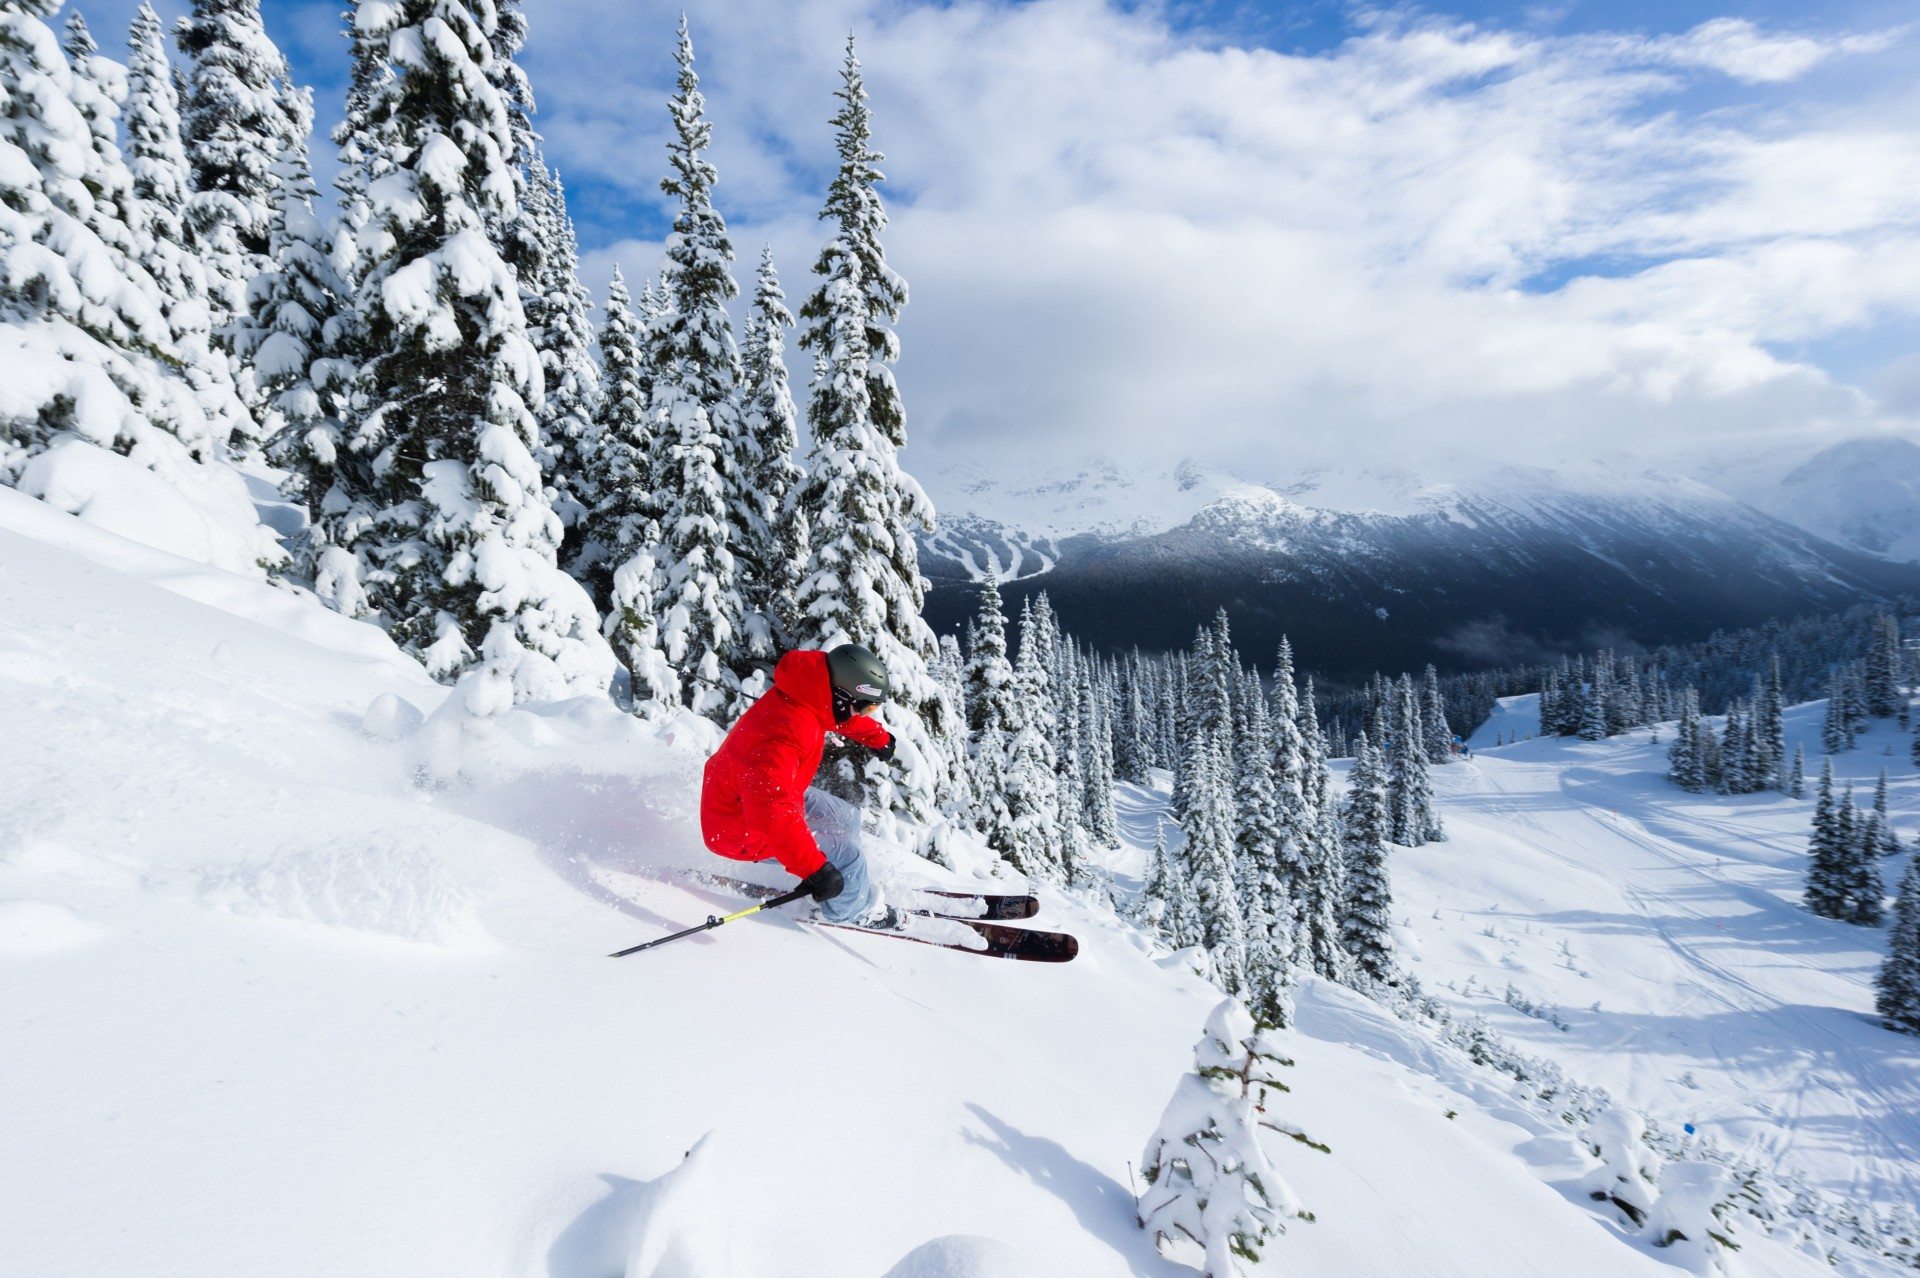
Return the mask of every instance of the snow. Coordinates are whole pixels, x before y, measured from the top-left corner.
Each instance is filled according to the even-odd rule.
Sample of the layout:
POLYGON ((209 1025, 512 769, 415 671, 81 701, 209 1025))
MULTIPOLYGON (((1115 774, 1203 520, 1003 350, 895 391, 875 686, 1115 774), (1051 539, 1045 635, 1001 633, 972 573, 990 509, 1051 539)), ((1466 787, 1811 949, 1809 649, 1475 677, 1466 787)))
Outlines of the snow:
MULTIPOLYGON (((694 831, 699 770, 716 730, 687 714, 644 725, 595 696, 474 715, 378 634, 299 594, 166 555, 0 491, 0 701, 9 711, 0 767, 16 800, 0 808, 0 1149, 0 1229, 11 1264, 33 1275, 526 1273, 555 1278, 731 1274, 1179 1278, 1136 1224, 1137 1160, 1220 997, 1130 928, 1069 894, 1044 889, 1036 923, 1079 935, 1080 958, 1059 967, 1006 963, 762 916, 627 960, 606 953, 705 919, 737 900, 686 875, 713 864, 694 831)), ((1662 1115, 1684 1110, 1860 1196, 1912 1193, 1914 1053, 1861 1015, 1872 936, 1803 917, 1784 899, 1804 812, 1780 799, 1705 800, 1662 789, 1647 747, 1619 741, 1582 747, 1538 741, 1435 773, 1453 840, 1397 857, 1408 950, 1432 979, 1491 973, 1508 946, 1479 935, 1483 923, 1514 932, 1528 994, 1567 1006, 1570 1035, 1493 1003, 1503 1031, 1569 1061, 1662 1115), (1718 872, 1689 844, 1711 821, 1757 837, 1718 872), (1606 987, 1558 967, 1542 910, 1606 987), (1738 1095, 1780 1103, 1772 1119, 1740 1118, 1738 1095), (1667 1076, 1686 1061, 1702 1090, 1675 1090, 1667 1076)), ((1551 1271, 1566 1278, 1672 1275, 1674 1258, 1600 1209, 1582 1189, 1595 1164, 1554 1117, 1516 1099, 1506 1081, 1350 990, 1304 982, 1283 1103, 1331 1153, 1276 1139, 1268 1157, 1314 1215, 1272 1241, 1262 1273, 1486 1275, 1551 1271)), ((1740 1272, 1784 1277, 1833 1271, 1749 1229, 1740 1272)), ((1148 831, 1165 789, 1122 788, 1125 826, 1148 831)), ((882 839, 878 872, 938 881, 943 874, 882 839)), ((1910 834, 1920 789, 1903 778, 1894 805, 1910 834)), ((1697 1209, 1698 1185, 1673 1182, 1673 1211, 1697 1209)))
MULTIPOLYGON (((1449 824, 1450 842, 1397 853, 1393 866, 1399 941, 1433 994, 1488 1018, 1498 1032, 1639 1109, 1694 1124, 1702 1134, 1798 1172, 1817 1187, 1852 1201, 1920 1203, 1920 1041, 1884 1030, 1873 1015, 1873 976, 1884 952, 1885 932, 1813 917, 1801 904, 1812 803, 1771 793, 1736 797, 1687 795, 1664 780, 1670 723, 1656 745, 1644 729, 1606 742, 1536 739, 1433 771, 1437 798, 1449 824), (1555 1008, 1568 1030, 1506 1005, 1508 984, 1527 1000, 1555 1008)), ((1836 774, 1868 795, 1881 767, 1889 767, 1891 817, 1904 843, 1920 832, 1920 783, 1906 759, 1906 736, 1881 720, 1835 762, 1836 774)), ((1789 709, 1786 744, 1818 759, 1822 702, 1789 709)))
POLYGON ((1538 736, 1540 727, 1539 693, 1530 693, 1498 699, 1491 715, 1467 740, 1468 747, 1475 751, 1493 748, 1497 745, 1529 740, 1538 736))

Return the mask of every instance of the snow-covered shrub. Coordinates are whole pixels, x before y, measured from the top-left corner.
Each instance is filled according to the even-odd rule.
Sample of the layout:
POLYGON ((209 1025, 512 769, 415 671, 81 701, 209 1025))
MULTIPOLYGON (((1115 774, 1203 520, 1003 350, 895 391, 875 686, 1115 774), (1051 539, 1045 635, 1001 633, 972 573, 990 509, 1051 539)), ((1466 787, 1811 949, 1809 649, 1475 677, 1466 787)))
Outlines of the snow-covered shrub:
POLYGON ((1587 1192, 1593 1200, 1610 1202, 1633 1226, 1644 1226, 1657 1196, 1662 1161, 1648 1143, 1644 1118, 1629 1109, 1610 1109, 1596 1118, 1583 1137, 1590 1152, 1602 1162, 1588 1177, 1587 1192))
POLYGON ((1643 1232, 1657 1247, 1669 1249, 1669 1258, 1699 1273, 1723 1271, 1726 1252, 1740 1248, 1735 1238, 1736 1186, 1734 1174, 1725 1167, 1701 1161, 1680 1161, 1667 1164, 1659 1173, 1655 1200, 1648 1213, 1643 1232))
POLYGON ((1149 1185, 1138 1201, 1140 1221, 1164 1256, 1198 1258, 1206 1278, 1233 1278, 1259 1259, 1262 1246, 1291 1219, 1314 1219, 1273 1166, 1262 1146, 1262 1127, 1324 1150, 1299 1130, 1266 1112, 1270 1095, 1287 1090, 1277 1071, 1291 1064, 1280 1051, 1272 1030, 1258 1026, 1238 1000, 1227 999, 1217 1006, 1195 1051, 1195 1071, 1183 1076, 1143 1156, 1143 1173, 1149 1185))

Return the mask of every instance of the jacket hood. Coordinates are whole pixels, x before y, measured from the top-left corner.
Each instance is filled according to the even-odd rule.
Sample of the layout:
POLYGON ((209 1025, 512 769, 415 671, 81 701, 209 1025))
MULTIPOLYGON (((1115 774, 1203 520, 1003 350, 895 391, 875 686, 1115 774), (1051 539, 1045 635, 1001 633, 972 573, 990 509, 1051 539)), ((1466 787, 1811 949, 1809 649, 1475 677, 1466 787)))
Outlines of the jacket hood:
POLYGON ((816 714, 824 726, 831 728, 836 722, 833 712, 831 684, 825 652, 818 650, 794 650, 784 655, 777 662, 774 673, 774 687, 790 699, 816 714))

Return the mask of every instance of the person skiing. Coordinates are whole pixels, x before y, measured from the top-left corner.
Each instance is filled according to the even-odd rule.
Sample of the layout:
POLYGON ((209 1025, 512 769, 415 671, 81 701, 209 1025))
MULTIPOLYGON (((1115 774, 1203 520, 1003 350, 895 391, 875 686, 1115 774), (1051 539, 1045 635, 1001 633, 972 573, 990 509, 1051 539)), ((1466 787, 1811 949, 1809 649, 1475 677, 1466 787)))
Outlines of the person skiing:
POLYGON ((810 786, 820 763, 827 733, 831 731, 891 762, 896 740, 871 713, 889 696, 886 668, 869 649, 849 642, 829 650, 791 650, 775 666, 773 687, 742 714, 705 766, 701 805, 702 834, 710 851, 743 862, 774 860, 802 881, 828 921, 884 928, 899 928, 904 917, 888 903, 869 873, 862 847, 859 809, 810 786))

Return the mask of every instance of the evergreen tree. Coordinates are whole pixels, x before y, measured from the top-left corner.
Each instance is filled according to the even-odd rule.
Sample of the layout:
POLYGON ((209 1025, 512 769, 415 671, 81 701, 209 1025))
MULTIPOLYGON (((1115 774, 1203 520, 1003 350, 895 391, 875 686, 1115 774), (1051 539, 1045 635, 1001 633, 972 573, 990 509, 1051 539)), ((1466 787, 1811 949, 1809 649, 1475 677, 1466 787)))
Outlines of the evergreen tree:
POLYGON ((1006 625, 996 579, 990 574, 981 586, 980 603, 970 630, 970 652, 964 674, 969 766, 973 776, 971 822, 993 851, 1011 861, 1026 851, 1017 842, 1013 813, 1006 794, 1010 751, 1019 720, 1016 677, 1007 656, 1006 625))
POLYGON ((1835 798, 1832 762, 1830 757, 1825 763, 1817 795, 1804 900, 1811 912, 1830 918, 1844 918, 1847 910, 1846 896, 1849 861, 1851 857, 1849 833, 1842 824, 1842 811, 1835 798))
POLYGON ((622 273, 615 267, 600 342, 604 365, 604 390, 595 427, 598 501, 588 517, 574 570, 607 607, 603 633, 631 676, 631 704, 637 714, 652 716, 682 705, 680 678, 662 649, 655 594, 660 536, 660 504, 654 478, 655 432, 646 397, 643 332, 622 273))
POLYGON ((1902 849, 1892 824, 1888 803, 1888 775, 1886 769, 1881 768, 1876 785, 1873 812, 1876 823, 1875 836, 1870 854, 1880 857, 1888 857, 1898 855, 1902 849))
POLYGON ((1391 926, 1391 898, 1386 866, 1388 818, 1386 769, 1379 753, 1363 732, 1358 740, 1345 811, 1346 902, 1341 924, 1342 943, 1357 973, 1378 985, 1396 983, 1391 926))
POLYGON ((1607 734, 1606 705, 1610 692, 1609 667, 1605 662, 1596 662, 1592 685, 1583 699, 1578 730, 1578 735, 1582 740, 1595 741, 1604 739, 1607 734))
POLYGON ((91 54, 84 72, 76 74, 44 20, 58 6, 30 0, 0 0, 0 326, 8 347, 5 406, 0 408, 0 481, 62 504, 68 498, 44 489, 35 462, 51 449, 92 446, 117 452, 170 483, 191 490, 193 502, 218 509, 221 522, 250 530, 245 544, 218 547, 221 565, 250 572, 281 558, 276 540, 251 520, 252 507, 237 475, 197 464, 221 451, 217 425, 182 370, 188 359, 176 348, 162 290, 149 270, 148 254, 126 217, 140 215, 128 162, 111 137, 124 77, 112 61, 91 54))
POLYGON ((1803 799, 1805 784, 1805 769, 1804 746, 1796 745, 1791 771, 1787 778, 1786 791, 1789 796, 1795 799, 1803 799))
MULTIPOLYGON (((924 664, 935 649, 932 633, 920 615, 924 596, 913 531, 932 528, 932 510, 922 491, 899 467, 897 454, 906 445, 905 413, 890 370, 900 351, 892 326, 906 300, 906 285, 887 265, 879 237, 887 222, 877 189, 881 156, 871 148, 871 118, 860 67, 849 40, 838 97, 843 105, 833 120, 840 163, 821 216, 835 231, 813 268, 823 281, 801 310, 809 325, 799 342, 820 358, 808 412, 811 441, 807 474, 795 502, 811 533, 807 560, 796 595, 797 641, 824 647, 849 637, 871 646, 890 672, 899 714, 889 722, 911 748, 952 731, 924 664)), ((930 816, 939 783, 927 767, 896 789, 876 762, 866 766, 865 778, 883 806, 899 808, 915 820, 930 816)))
POLYGON ((782 636, 796 628, 794 601, 800 573, 808 555, 808 525, 792 501, 804 476, 794 459, 797 448, 797 414, 789 387, 784 351, 787 330, 794 327, 768 246, 763 252, 742 341, 741 427, 747 480, 741 487, 749 508, 744 526, 749 540, 741 556, 749 654, 756 660, 772 659, 782 636))
MULTIPOLYGON (((302 480, 309 446, 304 435, 328 419, 328 409, 349 371, 329 356, 338 340, 344 286, 334 270, 331 235, 314 211, 315 187, 303 148, 284 150, 276 166, 274 190, 277 203, 269 233, 267 268, 250 283, 247 314, 236 318, 229 337, 233 354, 249 370, 263 438, 273 442, 269 455, 285 463, 302 480)), ((306 496, 303 485, 296 485, 295 495, 306 496)))
MULTIPOLYGON (((691 40, 683 17, 679 28, 677 92, 669 104, 674 133, 668 147, 672 172, 661 187, 679 202, 667 250, 666 280, 674 304, 658 321, 650 412, 664 464, 660 469, 664 582, 658 602, 662 647, 681 678, 689 709, 719 722, 736 714, 740 679, 751 672, 734 550, 742 512, 734 487, 741 473, 736 393, 741 373, 726 304, 739 291, 731 276, 732 248, 724 223, 711 200, 717 173, 704 156, 712 134, 694 68, 691 40)), ((891 670, 888 652, 875 649, 891 670)), ((865 632, 853 631, 847 637, 864 640, 865 632)), ((924 657, 933 653, 930 631, 924 657)))
POLYGON ((1268 1111, 1274 1095, 1288 1091, 1278 1072, 1289 1065, 1270 1029, 1259 1026, 1239 1002, 1229 999, 1216 1009, 1195 1052, 1196 1069, 1183 1077, 1142 1157, 1142 1173, 1148 1187, 1138 1200, 1139 1219, 1163 1255, 1186 1257, 1198 1249, 1204 1278, 1231 1278, 1251 1272, 1268 1240, 1293 1219, 1313 1219, 1274 1168, 1261 1145, 1260 1128, 1272 1128, 1323 1150, 1299 1131, 1285 1127, 1268 1111))
POLYGON ((1104 698, 1097 693, 1090 666, 1083 665, 1080 676, 1079 695, 1081 735, 1086 751, 1086 769, 1084 825, 1091 840, 1099 846, 1112 849, 1121 846, 1114 795, 1113 737, 1106 719, 1104 698))
POLYGON ((1219 733, 1203 733, 1194 744, 1194 795, 1182 823, 1186 837, 1184 851, 1198 907, 1199 941, 1211 955, 1218 980, 1231 993, 1245 989, 1246 938, 1245 923, 1239 899, 1233 842, 1236 821, 1229 769, 1228 743, 1219 733))
POLYGON ((1863 704, 1865 713, 1874 717, 1893 717, 1906 703, 1901 683, 1902 651, 1899 625, 1894 617, 1882 615, 1875 618, 1871 641, 1866 657, 1863 686, 1863 704))
POLYGON ((1844 832, 1843 893, 1845 903, 1842 916, 1846 921, 1867 926, 1877 926, 1883 921, 1884 889, 1879 869, 1880 843, 1877 818, 1871 809, 1864 812, 1857 810, 1850 790, 1841 804, 1841 827, 1844 832))
POLYGON ((1425 734, 1424 746, 1430 763, 1444 765, 1452 762, 1452 747, 1453 733, 1448 723, 1445 700, 1435 666, 1430 663, 1426 666, 1422 688, 1422 723, 1425 734))
MULTIPOLYGON (((271 235, 279 198, 275 185, 276 168, 284 158, 295 171, 306 171, 311 108, 306 94, 294 86, 285 58, 266 33, 257 0, 194 0, 192 14, 180 22, 177 38, 188 65, 182 130, 194 182, 187 220, 192 242, 207 270, 209 304, 215 342, 231 352, 234 324, 247 314, 250 281, 271 268, 271 235)), ((255 399, 246 363, 236 362, 236 380, 245 399, 255 399)), ((240 438, 234 445, 251 449, 258 439, 240 438)))
POLYGON ((382 501, 371 527, 356 542, 369 559, 369 592, 401 646, 423 658, 431 674, 448 681, 482 662, 467 701, 477 711, 515 700, 596 693, 609 685, 613 664, 589 599, 555 564, 560 534, 533 455, 538 433, 530 406, 541 398, 540 364, 526 337, 517 283, 486 234, 486 218, 500 211, 512 141, 507 111, 488 75, 495 12, 489 0, 402 0, 359 10, 356 32, 374 47, 409 51, 368 109, 383 122, 367 164, 386 174, 371 190, 355 307, 365 346, 353 393, 361 410, 350 447, 371 458, 382 501))
POLYGON ((1888 953, 1876 977, 1876 1009, 1888 1029, 1920 1035, 1920 854, 1912 857, 1901 880, 1888 942, 1888 953))
MULTIPOLYGON (((593 361, 592 303, 580 279, 577 237, 559 175, 549 170, 537 149, 531 158, 530 191, 539 193, 526 232, 538 237, 537 268, 519 274, 529 336, 541 354, 545 395, 537 414, 542 465, 555 492, 553 507, 567 531, 561 557, 571 569, 580 558, 592 510, 601 502, 597 423, 603 391, 600 370, 593 361)), ((522 79, 516 67, 510 85, 522 79)))
POLYGON ((1403 676, 1396 687, 1393 722, 1388 757, 1389 840, 1404 846, 1418 846, 1427 842, 1439 824, 1432 807, 1430 782, 1423 748, 1420 719, 1410 680, 1403 676))
POLYGON ((1273 781, 1274 736, 1272 718, 1255 671, 1249 687, 1246 734, 1235 751, 1236 837, 1236 862, 1245 928, 1245 967, 1249 1003, 1263 1022, 1281 1027, 1292 1023, 1292 995, 1298 942, 1298 919, 1293 898, 1282 883, 1279 850, 1283 836, 1273 781))
POLYGON ((1014 715, 1010 728, 1006 773, 1002 786, 1011 820, 1012 838, 1005 855, 1016 869, 1046 883, 1068 882, 1071 869, 1063 854, 1058 827, 1057 775, 1052 749, 1051 708, 1044 695, 1048 680, 1030 600, 1022 610, 1021 637, 1015 669, 1014 715))
POLYGON ((228 361, 213 348, 206 273, 184 235, 192 179, 181 132, 180 103, 159 17, 143 0, 130 29, 125 112, 126 158, 131 179, 131 229, 138 249, 152 272, 181 371, 221 440, 253 431, 236 390, 228 361))

